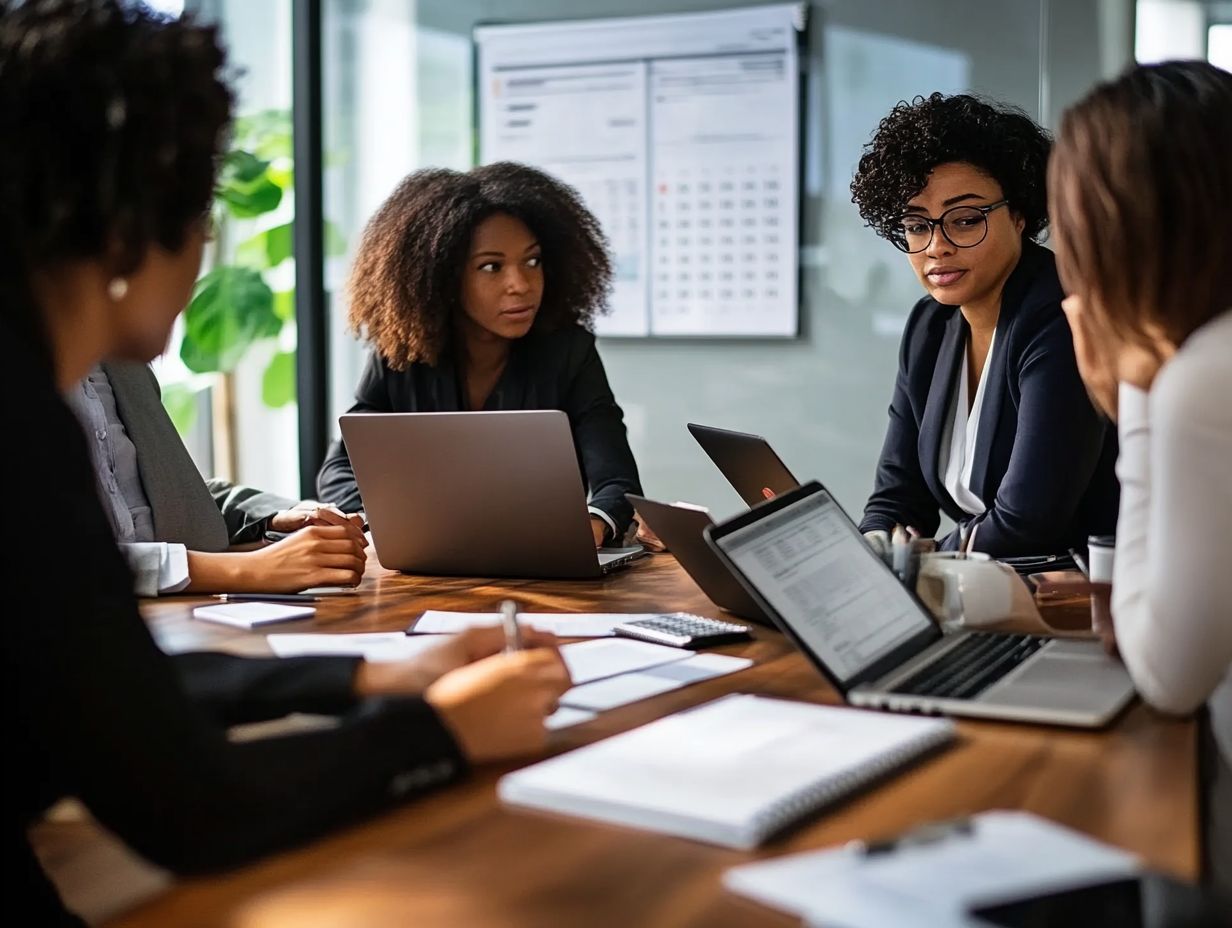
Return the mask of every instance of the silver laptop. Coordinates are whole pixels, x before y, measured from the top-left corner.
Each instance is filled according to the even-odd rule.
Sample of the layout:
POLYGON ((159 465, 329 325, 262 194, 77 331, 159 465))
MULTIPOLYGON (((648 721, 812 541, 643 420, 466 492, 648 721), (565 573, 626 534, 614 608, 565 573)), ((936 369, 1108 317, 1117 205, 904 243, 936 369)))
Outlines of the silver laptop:
POLYGON ((477 411, 461 413, 360 413, 341 416, 340 425, 364 505, 378 559, 385 568, 422 574, 548 578, 586 578, 599 576, 642 555, 642 547, 595 549, 583 482, 567 416, 561 411, 477 411))
POLYGON ((851 704, 892 710, 950 714, 1093 727, 1109 723, 1133 698, 1133 685, 1123 665, 1105 654, 1099 642, 973 631, 944 633, 934 618, 864 541, 853 522, 819 483, 811 482, 706 530, 707 540, 771 618, 851 704))

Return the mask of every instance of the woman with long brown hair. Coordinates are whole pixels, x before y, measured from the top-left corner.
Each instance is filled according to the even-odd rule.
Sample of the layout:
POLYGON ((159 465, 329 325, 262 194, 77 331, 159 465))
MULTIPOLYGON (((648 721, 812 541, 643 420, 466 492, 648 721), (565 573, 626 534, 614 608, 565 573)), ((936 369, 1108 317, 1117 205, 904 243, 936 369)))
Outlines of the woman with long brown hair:
POLYGON ((1121 494, 1111 608, 1117 647, 1145 700, 1166 711, 1187 714, 1205 703, 1209 706, 1207 836, 1208 861, 1218 884, 1232 890, 1232 572, 1227 564, 1232 530, 1232 238, 1226 222, 1232 214, 1232 75, 1201 61, 1138 67, 1099 87, 1064 114, 1050 168, 1049 191, 1058 259, 1081 374, 1095 402, 1119 422, 1121 494))

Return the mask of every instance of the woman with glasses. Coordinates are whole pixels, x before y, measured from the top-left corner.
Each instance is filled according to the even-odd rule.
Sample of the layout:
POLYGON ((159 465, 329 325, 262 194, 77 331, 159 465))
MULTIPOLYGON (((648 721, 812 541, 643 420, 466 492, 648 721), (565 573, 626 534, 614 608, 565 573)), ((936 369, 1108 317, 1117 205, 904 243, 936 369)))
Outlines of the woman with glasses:
POLYGON ((942 549, 980 550, 998 557, 1051 554, 1084 546, 1088 535, 1112 533, 1117 519, 1116 436, 1091 405, 1078 372, 1061 302, 1062 294, 1052 254, 1036 242, 1047 226, 1045 175, 1050 146, 1047 134, 1021 112, 969 96, 937 94, 898 104, 882 121, 861 157, 852 185, 853 199, 866 223, 905 254, 927 295, 914 306, 903 334, 886 438, 861 527, 876 548, 886 544, 895 525, 935 536, 944 512, 958 527, 939 542, 942 549))

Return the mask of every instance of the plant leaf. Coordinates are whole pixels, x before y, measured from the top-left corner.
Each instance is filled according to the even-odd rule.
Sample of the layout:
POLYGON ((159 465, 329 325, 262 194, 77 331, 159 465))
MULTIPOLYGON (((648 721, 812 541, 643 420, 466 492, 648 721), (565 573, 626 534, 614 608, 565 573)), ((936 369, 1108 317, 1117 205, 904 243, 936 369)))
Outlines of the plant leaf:
POLYGON ((290 111, 286 109, 268 109, 238 117, 235 121, 234 137, 236 146, 253 152, 264 158, 273 159, 292 156, 292 119, 290 111))
POLYGON ((285 322, 289 322, 295 319, 295 291, 293 287, 287 290, 275 292, 273 296, 273 310, 276 315, 285 322))
POLYGON ((236 149, 226 153, 220 173, 216 194, 234 216, 241 218, 251 218, 275 210, 281 202, 283 189, 272 181, 268 172, 270 162, 259 158, 247 151, 236 149))
POLYGON ((191 430, 196 420, 199 408, 199 395, 200 391, 185 383, 161 385, 161 395, 162 403, 180 436, 185 437, 191 430))
POLYGON ((296 397, 296 354, 292 352, 278 352, 271 359, 265 370, 262 381, 262 395, 265 405, 271 408, 279 408, 293 402, 296 397))
POLYGON ((290 190, 294 184, 294 173, 292 163, 289 158, 279 158, 272 161, 268 171, 268 175, 271 181, 283 189, 284 193, 290 190))
POLYGON ((196 372, 231 371, 254 342, 278 335, 284 323, 275 313, 273 293, 258 272, 250 268, 221 265, 198 280, 184 317, 185 323, 180 355, 186 366, 196 372))
POLYGON ((236 250, 236 260, 241 264, 261 270, 273 268, 293 255, 293 223, 288 222, 276 226, 254 235, 239 245, 236 250))

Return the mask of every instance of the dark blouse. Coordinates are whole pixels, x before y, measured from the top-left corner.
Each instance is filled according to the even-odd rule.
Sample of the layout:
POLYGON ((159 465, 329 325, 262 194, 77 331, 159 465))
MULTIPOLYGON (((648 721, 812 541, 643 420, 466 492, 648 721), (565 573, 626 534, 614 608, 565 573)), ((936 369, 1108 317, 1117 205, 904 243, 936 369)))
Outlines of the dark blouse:
MULTIPOLYGON (((890 421, 877 470, 874 491, 867 504, 860 530, 891 530, 895 524, 911 525, 929 537, 937 532, 941 512, 957 522, 978 526, 973 547, 999 557, 1062 553, 1071 547, 1085 547, 1087 536, 1115 532, 1120 489, 1114 471, 1117 452, 1116 430, 1096 413, 1078 373, 1071 334, 1060 305, 1063 295, 1052 252, 1029 242, 1005 286, 988 371, 970 482, 987 511, 974 517, 960 508, 947 491, 939 464, 948 416, 970 331, 959 309, 926 297, 914 306, 901 341, 899 368, 889 412, 890 421)), ((959 537, 957 529, 940 542, 943 549, 956 549, 959 537)))
POLYGON ((18 444, 2 457, 12 486, 28 484, 31 473, 54 493, 16 492, 7 505, 23 533, 21 543, 9 546, 0 571, 6 613, 3 674, 10 697, 9 789, 6 793, 6 857, 14 875, 8 907, 28 925, 81 924, 63 906, 29 846, 26 830, 53 802, 70 795, 81 800, 101 823, 150 861, 183 873, 230 867, 302 841, 458 776, 465 766, 454 740, 428 704, 418 699, 356 701, 350 692, 355 663, 339 659, 278 661, 217 654, 163 655, 138 612, 130 575, 100 504, 87 446, 78 422, 57 392, 46 352, 0 315, 0 343, 8 349, 0 373, 0 417, 18 444), (237 744, 227 740, 226 724, 281 716, 293 710, 338 714, 337 727, 237 744))
MULTIPOLYGON (((620 536, 631 523, 633 511, 624 494, 641 492, 637 468, 627 440, 622 411, 612 395, 593 334, 575 325, 549 332, 534 331, 514 342, 506 367, 484 406, 484 410, 559 410, 567 413, 583 479, 590 491, 590 506, 607 514, 620 536)), ((466 410, 464 387, 458 366, 447 356, 435 366, 416 362, 403 371, 393 371, 375 351, 369 358, 359 382, 351 412, 453 412, 466 410)), ((340 439, 333 444, 318 474, 318 493, 322 501, 334 503, 349 512, 364 508, 345 445, 340 439)))

